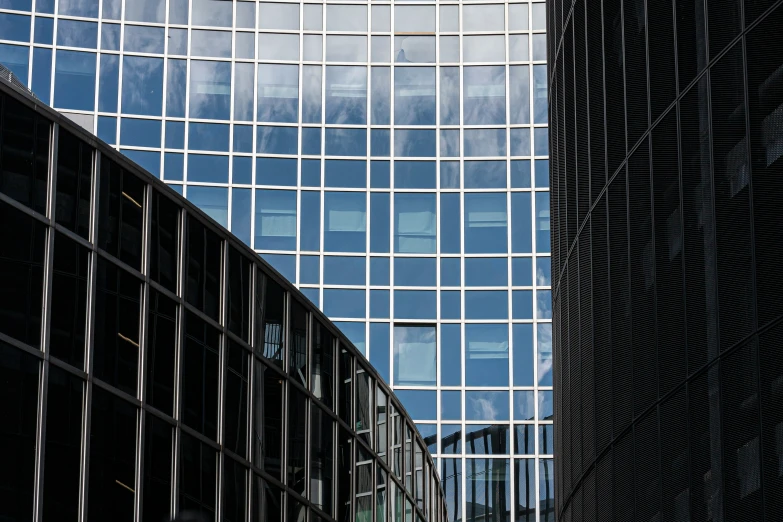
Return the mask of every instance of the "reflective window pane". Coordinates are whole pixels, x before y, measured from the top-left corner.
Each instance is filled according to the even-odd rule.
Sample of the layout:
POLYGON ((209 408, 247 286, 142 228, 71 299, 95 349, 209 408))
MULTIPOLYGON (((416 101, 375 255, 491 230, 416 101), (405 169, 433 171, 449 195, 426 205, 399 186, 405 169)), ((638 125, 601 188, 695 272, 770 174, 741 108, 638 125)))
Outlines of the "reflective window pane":
POLYGON ((395 385, 436 385, 436 330, 434 326, 395 326, 393 332, 394 378, 395 385))
MULTIPOLYGON (((56 50, 54 106, 58 108, 94 111, 94 105, 96 58, 96 54, 73 51, 56 50)), ((160 96, 157 101, 160 103, 160 96)), ((24 49, 26 54, 28 50, 24 49)))
MULTIPOLYGON (((271 3, 263 2, 259 4, 258 23, 259 29, 266 29, 299 30, 299 7, 297 4, 283 3, 271 3)), ((304 13, 307 15, 307 8, 304 13)))
POLYGON ((326 123, 343 124, 365 124, 367 117, 367 104, 366 100, 367 84, 366 67, 342 66, 328 66, 326 70, 326 123))
POLYGON ((406 253, 434 253, 436 237, 436 203, 434 194, 412 194, 397 193, 395 197, 394 214, 395 252, 406 253))
POLYGON ((508 327, 504 324, 466 324, 465 329, 466 342, 465 351, 465 364, 466 386, 505 386, 508 382, 508 327))

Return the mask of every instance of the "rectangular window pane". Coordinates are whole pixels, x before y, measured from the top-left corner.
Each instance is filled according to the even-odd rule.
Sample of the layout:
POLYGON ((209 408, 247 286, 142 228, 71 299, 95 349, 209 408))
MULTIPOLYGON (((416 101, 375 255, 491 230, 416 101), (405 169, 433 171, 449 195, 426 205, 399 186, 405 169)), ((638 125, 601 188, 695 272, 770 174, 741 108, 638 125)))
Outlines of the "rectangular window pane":
POLYGON ((256 212, 255 247, 259 249, 284 250, 296 250, 296 191, 256 190, 256 212))
POLYGON ((434 253, 436 237, 436 202, 434 194, 395 194, 394 207, 394 214, 395 252, 406 253, 434 253))
POLYGON ((188 313, 186 323, 186 333, 183 352, 182 391, 182 396, 183 422, 211 439, 216 439, 217 434, 219 342, 220 336, 219 332, 192 313, 188 313))
POLYGON ((395 326, 393 332, 394 378, 395 385, 436 385, 436 328, 432 326, 395 326))
POLYGON ((465 365, 466 385, 471 386, 505 386, 508 382, 508 327, 504 324, 468 324, 465 328, 465 365))
POLYGON ((467 459, 466 484, 465 495, 467 502, 467 520, 474 521, 483 520, 487 522, 502 522, 505 516, 510 510, 510 468, 508 459, 467 459))

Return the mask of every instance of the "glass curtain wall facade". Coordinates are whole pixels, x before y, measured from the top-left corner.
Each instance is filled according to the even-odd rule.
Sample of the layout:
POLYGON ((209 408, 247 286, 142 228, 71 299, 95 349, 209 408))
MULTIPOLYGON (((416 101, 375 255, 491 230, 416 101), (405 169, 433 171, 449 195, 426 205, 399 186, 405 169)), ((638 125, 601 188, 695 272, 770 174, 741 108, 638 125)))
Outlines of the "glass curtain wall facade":
POLYGON ((167 522, 171 515, 193 522, 403 522, 439 522, 445 519, 445 501, 434 462, 397 398, 357 350, 306 298, 246 247, 198 209, 122 156, 65 118, 0 82, 0 326, 0 437, 6 450, 0 482, 0 520, 74 522, 81 520, 167 522))
POLYGON ((543 2, 412 1, 278 2, 198 0, 0 0, 0 59, 23 79, 41 100, 63 112, 173 187, 255 250, 305 293, 359 348, 407 406, 438 462, 450 495, 451 520, 549 520, 553 517, 550 257, 545 6, 543 2))
POLYGON ((780 2, 757 0, 574 0, 549 2, 551 76, 554 323, 556 413, 555 450, 558 521, 692 521, 781 520, 783 516, 783 351, 783 295, 778 268, 783 260, 780 202, 783 197, 783 7, 780 2))

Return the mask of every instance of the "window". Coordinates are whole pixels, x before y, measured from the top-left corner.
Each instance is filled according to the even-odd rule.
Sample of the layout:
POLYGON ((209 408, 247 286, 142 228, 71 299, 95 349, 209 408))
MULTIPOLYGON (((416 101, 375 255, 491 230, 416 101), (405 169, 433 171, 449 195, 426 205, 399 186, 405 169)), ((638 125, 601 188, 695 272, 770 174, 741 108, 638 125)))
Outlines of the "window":
MULTIPOLYGON (((216 119, 227 120, 230 114, 231 77, 231 64, 227 62, 216 62, 193 60, 190 67, 190 118, 216 119)), ((222 2, 213 2, 217 4, 222 2)))
MULTIPOLYGON (((223 187, 201 186, 189 186, 187 192, 187 199, 192 202, 205 213, 223 227, 228 227, 228 188, 223 187)), ((194 163, 200 161, 199 157, 189 156, 194 163)), ((200 158, 209 158, 207 155, 200 158)))
POLYGON ((188 220, 186 251, 186 287, 185 295, 187 302, 196 307, 216 321, 219 317, 221 271, 221 247, 222 243, 218 235, 206 227, 191 215, 188 220))
POLYGON ((504 521, 511 508, 510 504, 510 472, 508 459, 466 459, 467 472, 465 494, 467 502, 467 508, 466 519, 472 521, 499 522, 504 521))
POLYGON ((329 408, 333 408, 334 350, 334 339, 328 329, 319 322, 315 322, 315 327, 313 335, 313 351, 311 373, 311 390, 315 396, 323 402, 329 408))
POLYGON ((330 416, 317 407, 312 406, 311 415, 311 439, 310 450, 311 456, 310 499, 314 505, 327 513, 332 513, 332 487, 333 459, 332 454, 334 449, 333 422, 330 416))
POLYGON ((57 169, 57 192, 56 221, 86 239, 89 233, 92 179, 92 149, 85 143, 63 129, 59 134, 57 169))
POLYGON ((172 426, 154 415, 147 415, 144 436, 144 472, 142 480, 144 498, 143 509, 144 519, 159 520, 167 518, 170 512, 170 505, 172 454, 172 426))
POLYGON ((89 256, 88 250, 61 233, 55 233, 55 238, 52 285, 52 304, 50 346, 49 350, 52 355, 82 370, 84 365, 88 269, 89 256))
POLYGON ((255 359, 254 377, 256 402, 264 401, 255 408, 257 413, 254 417, 254 428, 253 441, 254 460, 257 466, 274 476, 280 478, 282 457, 283 382, 281 378, 257 359, 255 359))
POLYGON ((505 68, 501 66, 476 66, 472 67, 465 67, 463 80, 464 86, 464 125, 482 125, 505 124, 505 68))
POLYGON ((281 122, 289 122, 294 123, 298 121, 298 98, 299 94, 298 85, 299 68, 295 65, 271 64, 260 64, 258 68, 258 121, 281 122))
POLYGON ((436 385, 436 326, 395 326, 393 330, 394 385, 436 385))
POLYGON ((296 381, 307 387, 308 367, 307 369, 308 348, 309 313, 299 302, 292 299, 291 302, 289 316, 289 372, 296 381))
POLYGON ((508 326, 504 324, 467 324, 465 328, 466 344, 465 349, 466 367, 465 371, 466 385, 471 386, 506 386, 508 382, 508 326))
MULTIPOLYGON (((435 125, 435 104, 436 97, 435 86, 435 67, 396 67, 395 72, 394 88, 395 104, 395 125, 435 125)), ((398 52, 403 53, 404 48, 398 52)), ((404 7, 399 5, 397 9, 404 7)))
MULTIPOLYGON (((509 420, 509 392, 505 391, 465 391, 465 414, 466 420, 490 421, 509 420)), ((469 436, 466 431, 466 438, 469 436)))
POLYGON ((177 286, 178 256, 179 209, 176 204, 156 191, 153 191, 152 204, 150 239, 150 274, 152 279, 172 291, 176 291, 177 286))
POLYGON ((326 124, 365 124, 367 120, 367 78, 366 67, 356 66, 328 66, 326 70, 326 124))
POLYGON ((186 320, 186 332, 183 350, 182 393, 183 422, 213 440, 217 438, 218 403, 218 383, 219 351, 220 335, 218 331, 192 313, 188 313, 186 320))
POLYGON ((436 202, 434 194, 404 194, 397 193, 394 199, 394 230, 395 252, 404 253, 435 253, 436 245, 436 202))
MULTIPOLYGON (((536 488, 535 459, 515 459, 515 476, 517 491, 516 490, 517 505, 515 514, 517 522, 536 522, 536 488)), ((526 433, 529 426, 525 426, 526 433)), ((518 429, 523 428, 518 425, 518 429)), ((527 4, 523 5, 527 8, 527 4)))
MULTIPOLYGON (((96 54, 76 51, 56 50, 54 106, 58 108, 93 111, 95 102, 94 96, 95 92, 96 54)), ((27 48, 18 48, 25 49, 25 57, 27 54, 27 48)))
MULTIPOLYGON (((158 116, 162 115, 163 62, 162 58, 150 58, 130 56, 124 56, 123 63, 122 112, 126 113, 158 116)), ((190 91, 192 97, 194 91, 190 91)))
POLYGON ((324 197, 324 247, 327 252, 366 252, 366 197, 365 193, 347 192, 327 192, 324 197))
POLYGON ((262 288, 263 281, 259 279, 259 285, 257 289, 257 298, 264 298, 262 310, 257 309, 257 324, 261 323, 260 337, 256 337, 256 349, 262 357, 275 362, 273 363, 282 368, 284 359, 283 332, 283 320, 285 305, 285 292, 282 287, 270 279, 266 279, 266 289, 262 288))
POLYGON ((507 227, 506 194, 488 193, 470 193, 465 195, 465 253, 507 253, 507 227))
POLYGON ((104 158, 101 163, 101 175, 98 225, 99 229, 98 246, 138 271, 141 269, 142 238, 145 198, 145 184, 137 177, 125 171, 114 162, 104 158))
POLYGON ((282 250, 296 250, 296 191, 256 190, 256 230, 255 247, 259 249, 282 250))
POLYGON ((209 520, 214 520, 216 507, 217 479, 217 463, 219 459, 214 449, 190 435, 182 432, 180 440, 180 478, 179 505, 182 512, 192 512, 197 513, 209 520))
POLYGON ((147 402, 168 415, 173 415, 175 364, 175 349, 177 337, 176 326, 177 307, 175 303, 156 290, 150 288, 149 301, 147 360, 147 402))
POLYGON ((241 346, 233 341, 228 341, 225 372, 224 419, 223 445, 238 455, 245 457, 247 453, 247 432, 249 399, 250 363, 249 353, 241 346))

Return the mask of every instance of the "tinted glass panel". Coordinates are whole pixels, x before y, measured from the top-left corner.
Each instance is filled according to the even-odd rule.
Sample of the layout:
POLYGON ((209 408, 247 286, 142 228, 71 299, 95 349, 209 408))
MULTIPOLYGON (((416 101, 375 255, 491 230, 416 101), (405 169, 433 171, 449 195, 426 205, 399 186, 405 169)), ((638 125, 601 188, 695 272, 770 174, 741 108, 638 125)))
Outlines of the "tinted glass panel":
POLYGON ((306 396, 293 387, 289 387, 289 398, 287 410, 288 420, 288 432, 286 440, 287 452, 287 483, 296 493, 304 494, 306 481, 305 482, 306 439, 307 403, 306 396))
POLYGON ((249 341, 250 317, 250 297, 252 268, 249 260, 235 249, 230 246, 228 257, 228 286, 227 291, 228 325, 229 330, 244 340, 249 341))
POLYGON ((249 354, 243 347, 232 341, 227 346, 226 361, 224 408, 224 421, 223 440, 224 446, 240 456, 245 457, 247 452, 248 397, 250 373, 250 359, 249 354))
POLYGON ((217 431, 219 343, 220 337, 219 332, 191 313, 188 313, 186 321, 186 335, 183 350, 182 393, 183 421, 209 438, 216 439, 217 431))
POLYGON ((214 319, 218 319, 220 300, 221 259, 221 241, 218 235, 208 229, 192 216, 188 220, 188 224, 186 268, 186 298, 188 302, 201 310, 214 319))
POLYGON ((57 190, 56 221, 87 239, 89 232, 90 198, 92 183, 92 152, 91 148, 73 135, 63 129, 59 134, 57 176, 57 190))
POLYGON ((172 291, 176 291, 177 285, 177 270, 178 262, 177 258, 179 237, 179 211, 177 205, 154 190, 152 199, 151 226, 149 247, 150 251, 150 274, 152 279, 172 291))
POLYGON ((307 347, 308 335, 308 324, 309 318, 306 309, 298 302, 292 299, 291 303, 289 325, 290 325, 289 338, 289 373, 292 374, 294 379, 306 387, 307 385, 307 366, 308 352, 307 347))
POLYGON ((255 390, 255 397, 264 399, 255 401, 253 445, 254 458, 257 465, 275 477, 280 477, 282 460, 282 429, 283 407, 283 383, 279 375, 259 361, 255 360, 254 376, 255 390))
POLYGON ((88 267, 89 255, 87 250, 62 234, 56 232, 54 254, 52 286, 52 304, 50 346, 50 354, 78 368, 84 368, 84 354, 88 267))
POLYGON ((142 479, 144 500, 143 507, 144 520, 162 520, 169 516, 170 508, 171 475, 172 457, 172 427, 162 420, 152 415, 147 415, 144 436, 144 474, 142 479))
POLYGON ((179 501, 180 509, 184 512, 198 513, 205 521, 211 521, 215 519, 217 484, 217 466, 218 456, 213 448, 182 432, 180 442, 180 471, 181 475, 179 501))
POLYGON ((150 289, 149 299, 148 340, 146 368, 147 376, 147 402, 153 406, 170 415, 173 411, 175 356, 175 349, 177 337, 176 326, 176 304, 155 289, 150 289))
POLYGON ((265 358, 273 361, 282 368, 284 359, 283 332, 283 322, 285 302, 285 293, 282 287, 274 281, 267 279, 264 297, 263 315, 259 335, 256 340, 256 351, 265 358))
POLYGON ((101 162, 101 171, 99 213, 98 221, 99 227, 98 243, 101 248, 137 270, 141 269, 142 240, 144 209, 145 184, 135 176, 126 172, 110 160, 104 158, 101 162))
POLYGON ((434 385, 436 381, 436 330, 434 326, 394 326, 394 385, 434 385))

